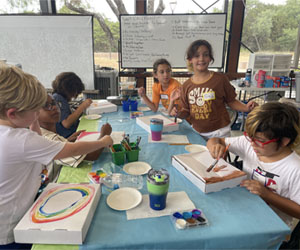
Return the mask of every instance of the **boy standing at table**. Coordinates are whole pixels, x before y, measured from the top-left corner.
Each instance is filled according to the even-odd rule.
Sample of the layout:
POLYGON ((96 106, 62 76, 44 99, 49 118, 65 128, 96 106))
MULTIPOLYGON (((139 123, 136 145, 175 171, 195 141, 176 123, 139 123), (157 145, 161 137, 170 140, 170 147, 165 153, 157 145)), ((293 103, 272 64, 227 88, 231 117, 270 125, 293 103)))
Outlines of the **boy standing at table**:
POLYGON ((299 113, 295 107, 287 104, 276 102, 270 102, 256 108, 248 114, 245 126, 244 136, 223 138, 212 138, 208 140, 207 146, 213 158, 218 158, 222 157, 226 145, 230 144, 229 151, 240 157, 243 161, 243 171, 247 172, 248 180, 243 181, 240 185, 246 188, 252 193, 258 195, 285 221, 288 226, 292 227, 292 223, 293 217, 300 219, 300 157, 293 150, 299 145, 300 137, 300 120, 299 113))
POLYGON ((40 135, 41 131, 37 120, 40 110, 46 104, 47 94, 45 89, 37 79, 33 76, 24 72, 18 68, 0 64, 0 173, 0 249, 11 249, 20 248, 20 244, 14 244, 13 229, 32 204, 41 184, 41 179, 42 165, 47 165, 54 159, 59 159, 75 155, 86 154, 112 144, 112 140, 110 136, 104 136, 101 140, 89 142, 75 142, 77 143, 50 141, 40 135))

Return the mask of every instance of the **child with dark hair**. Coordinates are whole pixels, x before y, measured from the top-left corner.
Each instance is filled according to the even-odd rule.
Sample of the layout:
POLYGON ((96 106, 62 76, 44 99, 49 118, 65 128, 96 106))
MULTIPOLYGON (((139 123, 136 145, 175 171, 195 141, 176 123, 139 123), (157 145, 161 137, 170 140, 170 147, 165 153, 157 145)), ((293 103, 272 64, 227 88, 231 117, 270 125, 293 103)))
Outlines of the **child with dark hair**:
POLYGON ((53 97, 58 104, 60 108, 61 112, 61 117, 59 122, 57 123, 56 128, 58 134, 66 138, 73 134, 76 130, 78 126, 79 122, 79 118, 86 108, 88 108, 92 102, 92 99, 87 99, 80 104, 74 112, 72 112, 69 103, 72 99, 77 97, 84 89, 84 85, 79 77, 75 73, 71 72, 63 72, 58 75, 52 83, 53 93, 53 97))
POLYGON ((152 87, 152 101, 147 97, 146 92, 144 87, 138 88, 138 92, 142 99, 153 112, 156 112, 158 109, 160 101, 166 110, 170 113, 171 107, 175 104, 176 100, 172 99, 171 101, 170 97, 173 91, 180 88, 181 84, 178 81, 171 77, 172 69, 171 64, 167 60, 162 58, 155 61, 153 65, 153 69, 154 83, 152 87))
MULTIPOLYGON (((181 104, 181 108, 177 110, 176 105, 170 113, 174 115, 178 114, 178 117, 186 119, 188 117, 193 129, 201 135, 205 139, 213 137, 221 137, 230 136, 230 119, 225 105, 227 105, 234 110, 245 112, 249 112, 257 105, 255 102, 251 101, 245 104, 236 99, 236 94, 235 90, 227 78, 223 73, 215 72, 208 69, 210 63, 214 61, 213 52, 210 43, 205 40, 196 40, 191 44, 187 50, 186 55, 188 69, 194 72, 193 76, 185 82, 183 84, 180 95, 181 104)), ((178 99, 178 95, 173 97, 178 99)))
POLYGON ((246 188, 252 193, 259 195, 291 228, 293 217, 300 219, 300 158, 294 150, 299 144, 300 140, 299 136, 300 130, 300 118, 298 110, 290 104, 286 104, 277 102, 269 102, 255 108, 248 115, 246 120, 244 136, 223 138, 212 138, 208 140, 207 146, 213 158, 218 158, 222 157, 225 147, 230 144, 229 151, 240 157, 243 161, 243 170, 248 174, 248 180, 244 180, 240 185, 246 188))

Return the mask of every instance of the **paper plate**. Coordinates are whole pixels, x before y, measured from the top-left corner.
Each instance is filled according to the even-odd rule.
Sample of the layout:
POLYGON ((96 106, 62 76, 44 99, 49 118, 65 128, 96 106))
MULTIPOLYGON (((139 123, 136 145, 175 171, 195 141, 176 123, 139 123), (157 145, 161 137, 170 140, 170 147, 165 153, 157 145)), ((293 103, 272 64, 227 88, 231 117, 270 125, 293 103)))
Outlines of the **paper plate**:
MULTIPOLYGON (((178 118, 177 119, 177 123, 179 123, 177 124, 182 123, 182 119, 178 118)), ((175 119, 175 118, 174 117, 174 119, 175 119)))
POLYGON ((106 201, 108 206, 115 210, 117 210, 122 211, 131 209, 137 206, 141 203, 142 199, 142 194, 136 189, 128 187, 124 187, 113 191, 109 194, 106 201))
POLYGON ((152 110, 148 107, 138 107, 138 110, 141 111, 149 111, 152 110))
POLYGON ((185 150, 191 153, 198 152, 202 152, 207 150, 207 148, 205 146, 197 144, 191 144, 193 145, 189 145, 185 146, 185 150))
POLYGON ((102 116, 98 114, 89 114, 91 115, 87 115, 83 118, 90 120, 93 120, 100 119, 102 116))
POLYGON ((123 170, 127 173, 133 175, 143 175, 147 173, 151 168, 151 167, 148 163, 144 162, 142 162, 136 161, 138 162, 133 162, 126 164, 123 166, 123 170))

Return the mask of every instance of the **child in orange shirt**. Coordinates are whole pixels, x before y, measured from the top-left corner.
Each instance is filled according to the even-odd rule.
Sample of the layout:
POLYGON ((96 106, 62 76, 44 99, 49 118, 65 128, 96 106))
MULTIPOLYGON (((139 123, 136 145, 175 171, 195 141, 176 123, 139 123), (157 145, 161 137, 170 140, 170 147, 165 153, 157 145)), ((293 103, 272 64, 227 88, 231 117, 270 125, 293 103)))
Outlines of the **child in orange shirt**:
POLYGON ((152 111, 155 112, 158 110, 160 99, 163 106, 167 109, 168 113, 171 113, 171 108, 176 101, 171 100, 170 97, 172 92, 180 87, 182 85, 178 81, 171 77, 172 70, 171 65, 166 59, 159 59, 154 62, 153 69, 154 83, 152 89, 153 90, 152 97, 152 101, 147 97, 146 92, 144 87, 139 88, 138 91, 139 94, 143 100, 152 111))

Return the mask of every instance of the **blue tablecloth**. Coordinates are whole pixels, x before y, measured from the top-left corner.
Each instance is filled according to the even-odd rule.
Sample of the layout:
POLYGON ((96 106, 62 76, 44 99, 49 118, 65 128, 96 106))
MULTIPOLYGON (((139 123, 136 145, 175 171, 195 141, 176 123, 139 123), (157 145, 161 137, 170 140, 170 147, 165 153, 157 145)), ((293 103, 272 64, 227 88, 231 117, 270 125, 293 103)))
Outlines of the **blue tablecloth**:
MULTIPOLYGON (((121 111, 121 107, 116 113, 103 114, 99 124, 99 128, 107 121, 112 125, 113 131, 123 131, 130 136, 131 141, 135 140, 137 136, 142 136, 140 147, 139 161, 148 162, 154 169, 165 168, 170 174, 170 192, 185 191, 196 206, 204 212, 209 222, 208 226, 180 230, 176 230, 171 222, 169 216, 134 220, 127 220, 125 211, 114 211, 106 204, 107 192, 103 192, 84 243, 79 249, 114 249, 118 248, 131 249, 188 249, 195 248, 199 249, 206 248, 214 249, 231 248, 239 249, 243 248, 252 249, 274 249, 279 247, 286 234, 291 232, 286 225, 260 197, 252 194, 244 188, 239 187, 228 189, 214 193, 205 194, 172 166, 171 161, 171 155, 186 153, 184 145, 176 146, 160 143, 148 143, 148 133, 137 124, 134 119, 130 119, 130 113, 121 111)), ((187 135, 190 142, 197 144, 205 144, 204 140, 191 129, 185 120, 180 126, 180 130, 172 133, 187 135)), ((94 170, 111 163, 112 158, 110 153, 104 152, 98 161, 93 164, 94 170)), ((141 192, 147 195, 146 184, 146 177, 144 177, 144 186, 141 192)), ((143 113, 147 115, 152 115, 152 111, 143 113)))

